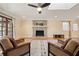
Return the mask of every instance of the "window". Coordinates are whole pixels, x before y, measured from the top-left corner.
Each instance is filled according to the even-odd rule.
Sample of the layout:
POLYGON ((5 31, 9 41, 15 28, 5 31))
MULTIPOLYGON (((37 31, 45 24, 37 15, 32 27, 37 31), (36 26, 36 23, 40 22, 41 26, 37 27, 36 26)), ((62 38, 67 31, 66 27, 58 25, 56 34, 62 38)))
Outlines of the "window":
POLYGON ((69 22, 63 22, 63 31, 69 31, 69 22))
POLYGON ((73 28, 72 26, 73 30, 74 31, 78 31, 78 24, 73 24, 73 28))
POLYGON ((5 36, 13 37, 13 26, 12 19, 7 18, 2 16, 0 16, 0 39, 5 36))

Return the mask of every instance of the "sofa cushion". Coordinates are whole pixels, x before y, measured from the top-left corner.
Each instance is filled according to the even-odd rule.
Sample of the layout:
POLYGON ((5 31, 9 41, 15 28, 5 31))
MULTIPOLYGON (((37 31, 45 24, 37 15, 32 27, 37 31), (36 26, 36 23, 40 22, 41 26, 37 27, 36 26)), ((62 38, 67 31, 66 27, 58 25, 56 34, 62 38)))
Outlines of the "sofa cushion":
POLYGON ((14 48, 18 47, 17 46, 16 40, 13 39, 15 38, 12 38, 8 37, 11 42, 12 43, 14 48))
POLYGON ((8 56, 19 56, 25 54, 27 54, 29 52, 30 48, 28 43, 26 44, 21 46, 15 49, 11 50, 8 52, 7 53, 8 56))
POLYGON ((25 38, 18 38, 20 39, 16 39, 16 43, 19 44, 25 42, 25 38))
POLYGON ((18 47, 22 45, 25 45, 26 43, 27 42, 23 42, 16 45, 18 46, 18 47))
POLYGON ((53 54, 57 56, 70 56, 68 54, 64 52, 56 46, 49 45, 51 46, 48 47, 50 47, 49 51, 53 54))
POLYGON ((9 39, 2 39, 0 42, 4 50, 7 50, 13 48, 13 46, 9 39))
POLYGON ((76 48, 78 45, 78 43, 72 40, 70 40, 67 44, 64 49, 72 53, 73 53, 76 48))

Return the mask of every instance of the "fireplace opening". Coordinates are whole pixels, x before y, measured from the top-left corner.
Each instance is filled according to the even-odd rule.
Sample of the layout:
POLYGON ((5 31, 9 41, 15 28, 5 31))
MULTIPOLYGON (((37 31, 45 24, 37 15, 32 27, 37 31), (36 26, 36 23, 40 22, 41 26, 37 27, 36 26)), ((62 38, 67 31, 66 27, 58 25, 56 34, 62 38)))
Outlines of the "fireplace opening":
POLYGON ((36 30, 36 36, 44 36, 44 30, 36 30))

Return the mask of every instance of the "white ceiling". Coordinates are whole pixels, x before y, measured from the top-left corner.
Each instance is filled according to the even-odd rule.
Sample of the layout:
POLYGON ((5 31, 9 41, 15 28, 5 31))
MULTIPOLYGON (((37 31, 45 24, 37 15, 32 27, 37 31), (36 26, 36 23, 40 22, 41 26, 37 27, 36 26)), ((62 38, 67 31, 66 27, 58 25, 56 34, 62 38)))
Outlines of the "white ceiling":
POLYGON ((70 9, 76 5, 78 3, 52 3, 49 7, 48 9, 51 10, 65 10, 70 9))
MULTIPOLYGON (((42 13, 41 14, 38 14, 37 10, 35 8, 32 7, 29 7, 26 3, 0 3, 0 9, 7 11, 13 14, 18 16, 17 16, 25 19, 53 19, 53 18, 59 18, 60 19, 61 18, 61 19, 66 19, 66 18, 77 18, 77 16, 79 16, 79 4, 76 5, 71 3, 64 3, 64 5, 63 4, 61 4, 62 5, 62 9, 61 6, 59 6, 61 8, 59 11, 59 7, 57 11, 57 7, 56 8, 54 7, 56 10, 49 10, 48 7, 43 8, 42 13), (64 10, 63 9, 64 8, 64 10)), ((52 7, 51 9, 53 9, 52 7)), ((54 5, 52 4, 52 5, 54 5)), ((59 5, 59 4, 58 4, 59 5)), ((53 7, 53 6, 52 6, 53 7)), ((49 7, 50 8, 50 7, 49 7)))

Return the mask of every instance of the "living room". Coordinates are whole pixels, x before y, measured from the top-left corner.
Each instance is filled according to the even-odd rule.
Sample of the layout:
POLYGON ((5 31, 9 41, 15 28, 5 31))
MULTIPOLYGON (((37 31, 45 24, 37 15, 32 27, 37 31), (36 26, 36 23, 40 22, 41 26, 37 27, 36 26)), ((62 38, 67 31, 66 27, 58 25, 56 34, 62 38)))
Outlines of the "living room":
MULTIPOLYGON (((79 49, 78 45, 77 43, 79 43, 79 15, 78 11, 79 13, 79 4, 77 3, 57 3, 59 4, 51 3, 45 3, 47 5, 45 5, 46 7, 39 11, 36 7, 35 8, 31 6, 39 6, 42 5, 42 7, 44 3, 4 3, 0 3, 0 19, 2 23, 1 22, 1 26, 2 24, 1 31, 2 29, 0 37, 1 43, 0 43, 3 49, 3 53, 2 51, 1 54, 6 56, 9 55, 7 56, 11 55, 9 56, 15 55, 13 56, 17 55, 21 55, 21 53, 22 52, 22 56, 23 55, 26 54, 24 55, 37 56, 46 56, 50 55, 54 56, 52 55, 60 56, 65 55, 63 56, 68 55, 79 55, 78 53, 79 49), (72 39, 74 41, 78 42, 76 43, 72 43, 71 47, 64 46, 66 47, 64 48, 70 52, 62 53, 59 50, 60 53, 56 54, 56 52, 52 52, 50 52, 54 50, 53 44, 58 46, 60 47, 61 46, 66 42, 70 45, 67 41, 69 40, 67 39, 72 39), (9 53, 7 50, 8 44, 5 49, 4 47, 5 43, 3 40, 4 39, 9 38, 7 37, 12 38, 14 38, 14 40, 22 44, 17 44, 20 45, 18 46, 23 45, 24 47, 21 46, 21 49, 19 48, 13 48, 12 43, 11 46, 8 46, 12 49, 8 49, 11 51, 9 53), (14 53, 12 53, 17 51, 17 50, 18 49, 18 51, 21 51, 21 52, 14 53), (75 48, 71 50, 73 44, 74 44, 73 48, 75 48), (23 52, 27 51, 26 52, 26 53, 23 52), (52 49, 53 49, 53 50, 49 50, 52 49), (71 54, 66 54, 69 53, 71 54), (52 44, 50 44, 51 42, 52 44), (26 43, 26 47, 25 45, 26 43), (52 47, 50 46, 52 45, 52 47), (77 47, 77 51, 76 49, 77 47), (12 31, 9 31, 10 30, 12 31), (70 49, 67 49, 68 48, 70 49), (38 53, 35 53, 36 52, 38 53), (27 54, 28 53, 30 54, 27 54)), ((10 41, 12 42, 11 39, 10 41)), ((15 43, 14 45, 16 46, 15 43)))

